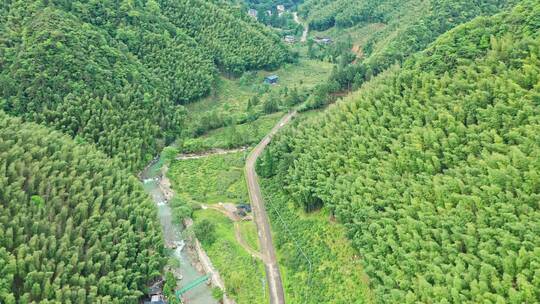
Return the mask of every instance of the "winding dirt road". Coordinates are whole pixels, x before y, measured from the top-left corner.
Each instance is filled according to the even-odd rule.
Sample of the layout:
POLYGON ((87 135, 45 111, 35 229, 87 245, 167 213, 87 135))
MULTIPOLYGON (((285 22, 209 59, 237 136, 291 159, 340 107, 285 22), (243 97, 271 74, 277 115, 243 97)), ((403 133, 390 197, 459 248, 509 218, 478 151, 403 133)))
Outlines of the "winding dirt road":
POLYGON ((271 304, 285 304, 285 299, 283 285, 279 268, 277 261, 274 247, 272 241, 270 226, 259 184, 257 175, 255 171, 255 166, 257 159, 271 140, 273 136, 295 116, 297 112, 293 111, 282 118, 274 127, 270 132, 252 151, 247 158, 245 171, 249 194, 259 238, 260 247, 263 258, 263 263, 265 264, 266 276, 268 284, 271 304))
POLYGON ((294 12, 293 14, 294 20, 297 24, 302 25, 304 28, 301 39, 300 43, 301 42, 303 43, 307 41, 307 38, 309 30, 309 25, 307 24, 303 24, 300 20, 297 12, 294 12))
POLYGON ((253 257, 262 260, 264 259, 261 253, 252 248, 247 242, 244 238, 241 231, 239 223, 242 220, 238 216, 226 210, 221 206, 209 205, 202 205, 203 209, 209 209, 217 211, 223 214, 229 218, 233 222, 235 234, 235 237, 240 246, 248 253, 253 257))
POLYGON ((181 154, 176 156, 175 160, 184 160, 199 159, 211 156, 231 154, 239 152, 246 151, 248 147, 240 147, 242 148, 232 149, 214 149, 207 151, 196 153, 181 154))

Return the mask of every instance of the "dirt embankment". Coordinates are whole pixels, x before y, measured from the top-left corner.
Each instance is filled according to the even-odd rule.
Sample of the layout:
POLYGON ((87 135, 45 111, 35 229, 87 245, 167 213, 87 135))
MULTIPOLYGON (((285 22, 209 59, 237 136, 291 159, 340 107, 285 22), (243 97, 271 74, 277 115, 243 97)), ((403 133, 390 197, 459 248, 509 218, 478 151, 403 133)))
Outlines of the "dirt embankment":
POLYGON ((352 51, 356 56, 355 61, 354 59, 353 64, 355 64, 360 60, 362 59, 364 55, 362 47, 358 44, 355 44, 352 49, 352 51))
MULTIPOLYGON (((235 304, 235 301, 231 299, 227 296, 224 282, 221 277, 219 273, 215 268, 207 254, 203 249, 201 244, 197 238, 193 237, 193 246, 189 248, 192 249, 196 255, 199 264, 197 265, 201 268, 200 270, 208 274, 210 278, 212 285, 217 287, 224 291, 223 304, 235 304)), ((193 225, 193 220, 189 218, 184 220, 184 224, 187 229, 193 225)))
POLYGON ((225 150, 226 149, 213 149, 206 151, 195 153, 190 153, 178 155, 175 160, 181 160, 198 159, 210 156, 216 155, 220 155, 229 154, 245 151, 247 150, 247 147, 241 147, 241 148, 225 150))
MULTIPOLYGON (((190 255, 195 258, 198 263, 196 266, 197 270, 204 272, 209 275, 212 285, 219 288, 224 292, 223 301, 224 304, 236 304, 234 300, 231 299, 227 296, 224 282, 220 275, 211 262, 210 259, 197 238, 193 237, 192 240, 192 246, 187 246, 190 251, 190 255)), ((161 176, 159 179, 159 186, 163 193, 167 201, 170 201, 174 195, 170 182, 166 175, 169 166, 164 165, 161 170, 161 176)), ((193 225, 193 220, 189 218, 184 221, 184 226, 188 228, 193 225)))

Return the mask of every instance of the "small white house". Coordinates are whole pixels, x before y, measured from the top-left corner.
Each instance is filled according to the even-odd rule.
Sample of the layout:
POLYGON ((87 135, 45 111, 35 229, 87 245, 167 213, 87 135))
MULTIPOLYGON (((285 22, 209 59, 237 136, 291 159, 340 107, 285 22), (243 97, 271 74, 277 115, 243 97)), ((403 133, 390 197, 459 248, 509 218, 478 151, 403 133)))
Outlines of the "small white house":
POLYGON ((318 44, 331 44, 333 42, 331 38, 327 37, 317 37, 313 40, 318 44))
POLYGON ((292 44, 296 42, 296 41, 295 37, 291 35, 288 35, 284 37, 284 41, 287 43, 292 44))
POLYGON ((248 11, 248 15, 256 19, 257 19, 258 15, 258 14, 257 10, 253 9, 249 9, 248 11))

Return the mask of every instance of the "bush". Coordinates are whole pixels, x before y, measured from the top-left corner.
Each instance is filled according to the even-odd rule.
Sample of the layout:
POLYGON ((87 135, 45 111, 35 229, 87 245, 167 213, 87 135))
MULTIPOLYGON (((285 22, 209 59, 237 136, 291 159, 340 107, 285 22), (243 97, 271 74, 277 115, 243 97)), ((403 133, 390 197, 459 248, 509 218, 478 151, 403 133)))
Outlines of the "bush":
POLYGON ((195 234, 195 235, 199 240, 201 242, 206 245, 210 245, 214 243, 216 239, 215 232, 215 224, 211 222, 211 221, 207 219, 204 219, 199 222, 195 224, 193 230, 195 234))

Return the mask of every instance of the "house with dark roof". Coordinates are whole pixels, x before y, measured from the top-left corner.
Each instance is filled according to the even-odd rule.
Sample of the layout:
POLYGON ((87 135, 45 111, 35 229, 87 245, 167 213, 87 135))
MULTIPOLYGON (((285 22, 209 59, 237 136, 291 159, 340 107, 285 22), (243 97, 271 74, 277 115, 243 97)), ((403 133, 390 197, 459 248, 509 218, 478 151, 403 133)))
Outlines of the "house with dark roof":
POLYGON ((162 295, 155 295, 151 296, 151 301, 145 301, 144 304, 167 304, 167 303, 162 295))

